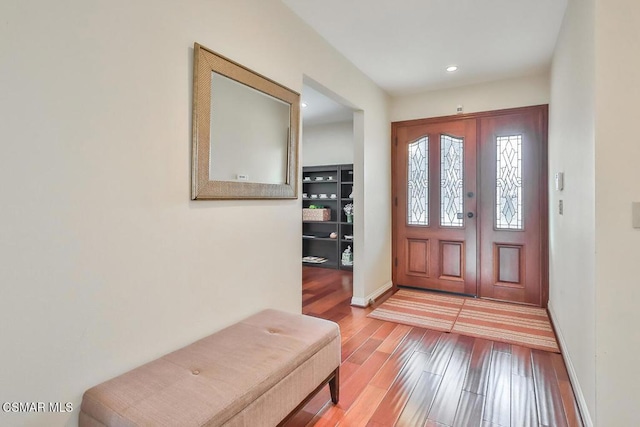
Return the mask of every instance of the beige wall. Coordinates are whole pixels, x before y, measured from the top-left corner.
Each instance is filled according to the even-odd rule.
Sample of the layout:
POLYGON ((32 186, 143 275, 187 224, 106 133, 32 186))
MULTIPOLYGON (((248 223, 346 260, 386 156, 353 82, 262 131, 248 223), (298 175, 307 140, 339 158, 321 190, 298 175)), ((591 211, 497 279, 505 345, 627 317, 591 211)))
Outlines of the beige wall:
POLYGON ((636 102, 640 95, 637 71, 640 59, 629 53, 639 39, 640 5, 634 1, 571 0, 553 62, 550 132, 550 172, 565 170, 565 192, 551 192, 551 304, 558 331, 563 339, 576 390, 586 415, 587 425, 610 426, 640 425, 640 413, 637 407, 640 390, 637 380, 640 375, 637 355, 640 350, 640 335, 634 331, 640 320, 636 302, 640 296, 640 266, 638 262, 640 231, 631 227, 631 202, 640 200, 640 171, 636 163, 640 155, 640 146, 630 132, 640 112, 636 102), (565 214, 561 217, 554 213, 554 206, 561 197, 565 202, 565 214))
POLYGON ((303 126, 302 139, 302 161, 304 166, 339 164, 348 164, 353 163, 354 155, 354 138, 353 121, 347 121, 343 122, 331 123, 313 125, 307 125, 303 126))
POLYGON ((595 87, 594 8, 594 0, 569 1, 569 3, 555 51, 551 73, 551 96, 549 125, 550 267, 550 297, 549 308, 559 337, 561 341, 578 400, 588 425, 595 420, 596 401, 595 292, 595 168, 594 91, 595 87), (555 172, 564 172, 564 191, 555 191, 554 176, 555 172), (559 199, 563 201, 563 216, 558 213, 559 199))
POLYGON ((596 76, 595 95, 596 102, 595 189, 596 276, 597 410, 597 426, 623 426, 640 425, 640 392, 638 355, 640 351, 640 334, 637 330, 640 320, 638 305, 640 298, 640 230, 631 227, 631 202, 640 200, 640 144, 634 130, 640 116, 640 77, 638 73, 640 57, 637 53, 640 45, 640 4, 635 0, 596 0, 595 19, 596 26, 595 35, 596 76))
POLYGON ((456 114, 457 105, 462 105, 465 113, 479 112, 549 103, 549 76, 545 74, 473 85, 455 88, 439 90, 392 98, 391 107, 391 115, 392 121, 396 121, 452 115, 456 114))
POLYGON ((372 231, 358 230, 356 245, 364 248, 364 234, 369 244, 356 271, 356 291, 366 296, 390 280, 390 246, 389 231, 390 213, 378 205, 389 200, 389 119, 386 95, 277 0, 150 1, 63 0, 56 2, 6 0, 0 3, 0 49, 3 65, 0 69, 0 171, 2 208, 0 212, 0 285, 0 334, 4 351, 0 352, 0 396, 7 401, 71 401, 77 409, 71 414, 0 414, 0 425, 74 425, 82 393, 86 388, 208 334, 266 306, 297 312, 301 306, 301 255, 300 201, 190 201, 192 43, 198 42, 300 92, 305 74, 363 110, 360 136, 357 172, 363 179, 355 200, 362 207, 355 219, 372 231), (364 197, 364 186, 376 188, 376 195, 364 197))

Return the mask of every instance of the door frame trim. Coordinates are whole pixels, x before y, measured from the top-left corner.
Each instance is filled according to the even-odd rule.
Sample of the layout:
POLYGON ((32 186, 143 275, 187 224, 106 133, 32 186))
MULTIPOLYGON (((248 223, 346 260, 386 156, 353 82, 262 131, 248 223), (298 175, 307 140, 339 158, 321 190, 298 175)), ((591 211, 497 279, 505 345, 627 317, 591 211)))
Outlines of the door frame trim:
MULTIPOLYGON (((399 127, 424 125, 463 120, 514 114, 542 110, 543 129, 547 129, 547 132, 541 135, 541 154, 543 158, 541 171, 540 182, 543 193, 541 199, 541 212, 545 213, 541 219, 540 241, 542 253, 541 260, 541 307, 547 308, 549 292, 549 205, 548 170, 548 103, 539 105, 453 115, 391 122, 391 176, 392 238, 392 279, 394 292, 398 289, 397 274, 398 276, 396 232, 398 219, 397 206, 397 199, 394 193, 398 179, 395 170, 397 146, 397 133, 399 127)), ((479 180, 480 166, 476 171, 476 179, 479 180)), ((480 120, 477 120, 477 133, 479 136, 480 120)), ((481 141, 478 136, 476 142, 478 150, 481 141)), ((480 230, 478 229, 478 242, 480 239, 480 230)), ((478 268, 480 267, 478 250, 478 268)))

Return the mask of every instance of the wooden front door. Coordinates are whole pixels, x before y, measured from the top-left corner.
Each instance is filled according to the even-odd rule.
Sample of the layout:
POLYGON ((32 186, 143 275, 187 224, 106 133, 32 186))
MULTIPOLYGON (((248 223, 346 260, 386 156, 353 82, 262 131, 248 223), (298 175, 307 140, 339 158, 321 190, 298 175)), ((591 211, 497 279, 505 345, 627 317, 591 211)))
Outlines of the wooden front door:
POLYGON ((393 123, 393 205, 394 284, 463 294, 546 307, 547 295, 547 223, 546 152, 547 106, 539 106, 468 115, 393 123))
POLYGON ((547 110, 539 108, 518 113, 480 118, 480 194, 480 255, 482 264, 480 282, 480 297, 544 306, 547 301, 547 191, 546 143, 547 137, 547 110))
POLYGON ((397 146, 395 150, 395 172, 397 176, 394 187, 396 219, 396 283, 416 287, 476 295, 477 275, 476 256, 477 252, 476 203, 476 119, 402 126, 397 129, 397 146))

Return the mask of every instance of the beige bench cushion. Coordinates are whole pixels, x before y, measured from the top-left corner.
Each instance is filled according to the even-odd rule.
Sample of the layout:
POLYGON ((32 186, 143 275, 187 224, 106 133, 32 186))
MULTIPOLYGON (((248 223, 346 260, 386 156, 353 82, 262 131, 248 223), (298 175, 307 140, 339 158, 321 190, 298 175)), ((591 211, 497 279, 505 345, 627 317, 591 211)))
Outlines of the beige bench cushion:
POLYGON ((334 370, 340 363, 339 330, 335 323, 311 317, 272 310, 265 310, 201 340, 88 390, 83 397, 81 418, 91 419, 99 424, 124 426, 143 425, 178 425, 182 426, 221 425, 233 417, 322 349, 329 345, 337 347, 337 354, 331 363, 334 370))

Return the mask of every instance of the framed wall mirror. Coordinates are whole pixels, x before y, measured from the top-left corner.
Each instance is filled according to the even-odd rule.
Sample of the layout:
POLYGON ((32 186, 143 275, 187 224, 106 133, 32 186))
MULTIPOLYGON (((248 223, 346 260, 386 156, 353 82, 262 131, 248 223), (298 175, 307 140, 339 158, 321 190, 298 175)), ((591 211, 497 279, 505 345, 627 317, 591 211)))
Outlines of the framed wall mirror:
POLYGON ((192 199, 282 199, 297 198, 298 140, 301 95, 196 43, 194 47, 193 119, 192 184, 192 199))

